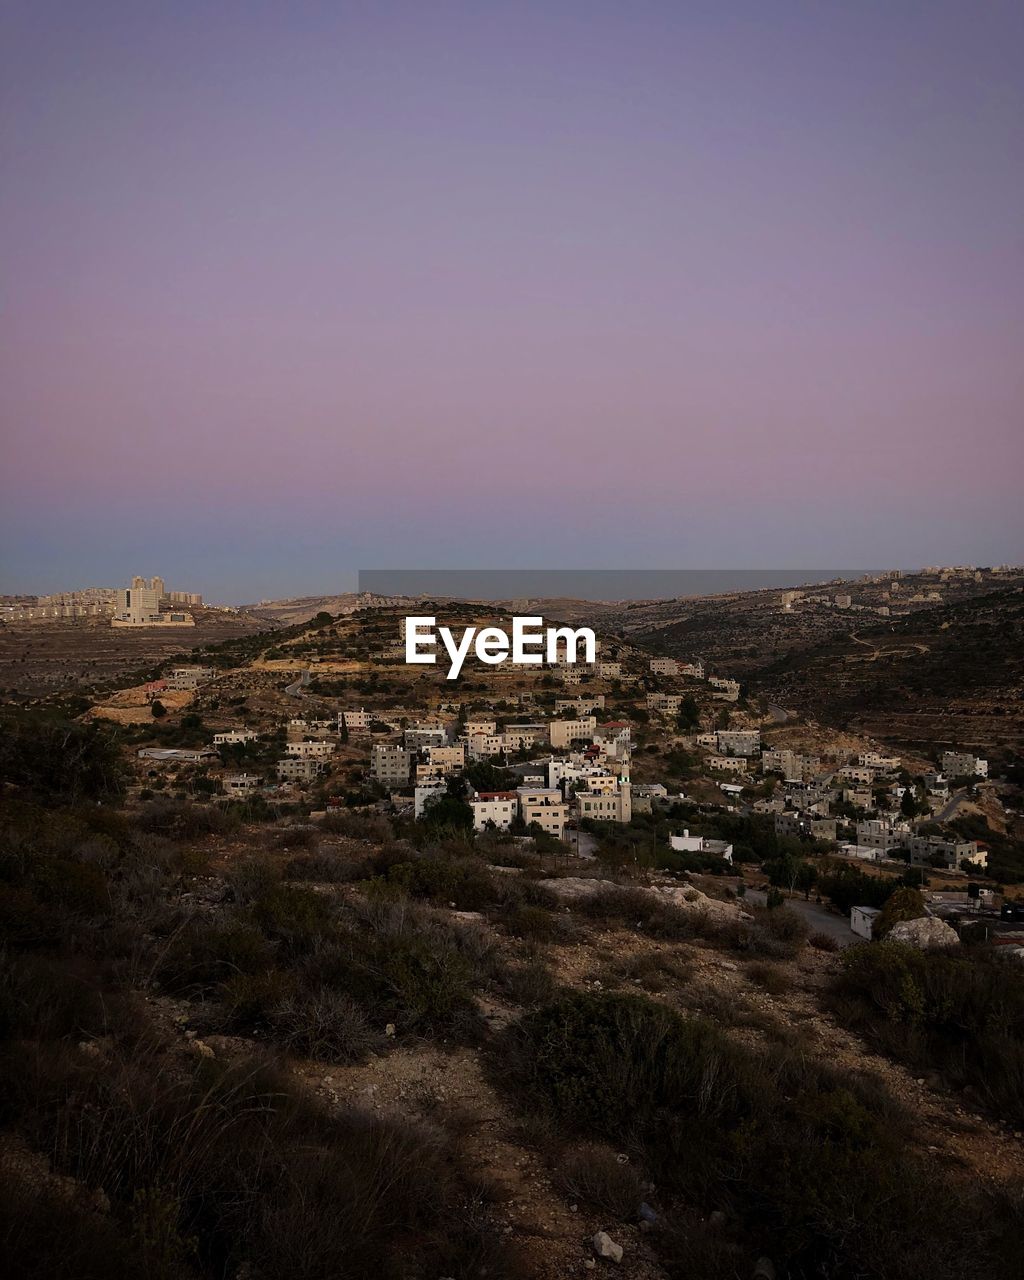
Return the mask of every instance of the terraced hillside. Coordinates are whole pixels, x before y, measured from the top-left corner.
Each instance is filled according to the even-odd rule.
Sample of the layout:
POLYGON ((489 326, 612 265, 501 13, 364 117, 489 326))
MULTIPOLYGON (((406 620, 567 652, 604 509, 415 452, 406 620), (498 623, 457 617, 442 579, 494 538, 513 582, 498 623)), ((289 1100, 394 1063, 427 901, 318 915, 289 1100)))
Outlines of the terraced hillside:
POLYGON ((1024 745, 1024 593, 1016 587, 880 625, 860 626, 744 673, 752 691, 834 725, 900 743, 936 748, 957 744, 999 754, 1020 753, 1024 745))
POLYGON ((246 612, 232 614, 198 608, 195 628, 112 628, 106 619, 5 624, 0 629, 0 690, 35 696, 85 685, 100 685, 151 667, 164 660, 198 648, 249 635, 276 625, 246 612))

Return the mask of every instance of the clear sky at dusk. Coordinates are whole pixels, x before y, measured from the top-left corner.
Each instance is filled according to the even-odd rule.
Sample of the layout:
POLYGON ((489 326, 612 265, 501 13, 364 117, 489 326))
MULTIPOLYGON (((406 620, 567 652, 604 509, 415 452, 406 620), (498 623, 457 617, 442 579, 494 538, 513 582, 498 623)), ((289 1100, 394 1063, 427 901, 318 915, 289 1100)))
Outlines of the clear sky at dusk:
POLYGON ((577 0, 378 3, 7 0, 0 39, 3 465, 1 590, 45 590, 121 582, 138 571, 230 601, 334 589, 358 566, 824 567, 1016 562, 1024 558, 1024 5, 1017 3, 577 0))

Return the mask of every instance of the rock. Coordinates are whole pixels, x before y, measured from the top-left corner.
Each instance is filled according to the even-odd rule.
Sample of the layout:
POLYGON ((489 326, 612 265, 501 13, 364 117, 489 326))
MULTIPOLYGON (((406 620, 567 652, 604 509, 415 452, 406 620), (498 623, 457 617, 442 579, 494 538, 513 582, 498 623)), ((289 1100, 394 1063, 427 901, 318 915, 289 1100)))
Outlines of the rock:
POLYGON ((596 1268, 596 1261, 592 1258, 587 1258, 584 1263, 585 1269, 592 1270, 596 1268))
POLYGON ((197 1039, 189 1043, 189 1049, 195 1056, 212 1059, 215 1055, 213 1048, 208 1044, 201 1040, 197 1039))
POLYGON ((385 1036, 392 1039, 396 1033, 396 1025, 393 1023, 388 1023, 385 1027, 385 1036))
POLYGON ((767 1256, 763 1256, 758 1259, 752 1274, 752 1280, 776 1280, 776 1269, 772 1261, 767 1256))
POLYGON ((725 1226, 727 1221, 727 1215, 722 1210, 715 1210, 710 1214, 708 1219, 709 1225, 715 1228, 721 1228, 725 1226))
POLYGON ((639 1215, 643 1222, 650 1223, 655 1223, 658 1219, 658 1215, 647 1202, 642 1202, 639 1207, 639 1215))
POLYGON ((596 1255, 601 1258, 608 1259, 616 1263, 620 1263, 623 1256, 623 1250, 622 1246, 613 1241, 605 1231, 598 1231, 592 1239, 592 1246, 596 1255))
POLYGON ((951 926, 935 917, 922 917, 917 919, 897 922, 887 934, 887 940, 904 943, 922 949, 941 949, 959 945, 959 937, 951 926))

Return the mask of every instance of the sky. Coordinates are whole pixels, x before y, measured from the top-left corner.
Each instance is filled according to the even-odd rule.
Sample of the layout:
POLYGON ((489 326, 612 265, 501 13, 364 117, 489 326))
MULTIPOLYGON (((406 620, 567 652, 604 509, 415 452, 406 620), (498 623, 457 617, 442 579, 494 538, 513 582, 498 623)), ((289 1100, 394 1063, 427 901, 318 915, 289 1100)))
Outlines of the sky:
POLYGON ((233 602, 346 589, 358 568, 779 568, 1021 562, 1024 557, 1024 76, 1024 5, 986 0, 712 0, 515 0, 200 2, 6 0, 0 19, 0 426, 0 591, 54 591, 160 573, 170 586, 233 602))

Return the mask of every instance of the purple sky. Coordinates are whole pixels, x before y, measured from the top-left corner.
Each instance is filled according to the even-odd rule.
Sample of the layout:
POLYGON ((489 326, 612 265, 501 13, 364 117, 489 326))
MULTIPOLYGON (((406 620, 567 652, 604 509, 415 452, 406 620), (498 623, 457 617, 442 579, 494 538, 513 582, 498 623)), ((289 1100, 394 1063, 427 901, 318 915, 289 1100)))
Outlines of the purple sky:
POLYGON ((1017 2, 558 2, 279 3, 7 0, 2 32, 2 330, 0 398, 4 431, 1 590, 51 590, 160 571, 170 583, 233 601, 346 587, 357 566, 828 567, 1002 562, 1024 558, 1020 495, 1024 440, 1024 10, 1017 2))

